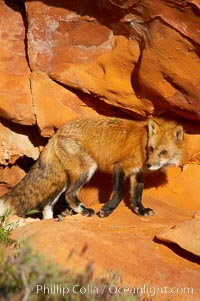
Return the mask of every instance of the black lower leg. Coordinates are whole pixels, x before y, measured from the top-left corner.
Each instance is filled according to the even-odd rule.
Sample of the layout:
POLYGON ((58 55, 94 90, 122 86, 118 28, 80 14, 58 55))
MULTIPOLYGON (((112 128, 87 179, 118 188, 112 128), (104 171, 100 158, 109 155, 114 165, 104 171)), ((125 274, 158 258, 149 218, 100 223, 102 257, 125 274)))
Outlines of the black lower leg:
POLYGON ((86 208, 84 204, 80 201, 76 193, 71 192, 65 196, 68 203, 75 213, 80 213, 85 216, 91 216, 95 214, 95 212, 94 210, 90 208, 86 208))
POLYGON ((100 217, 105 217, 112 213, 113 211, 118 205, 122 199, 124 195, 125 178, 125 174, 123 170, 118 166, 115 166, 114 169, 114 193, 111 199, 101 208, 100 213, 99 212, 100 217))
POLYGON ((87 182, 87 178, 88 178, 87 174, 83 174, 79 179, 73 186, 70 190, 65 193, 65 198, 70 207, 72 208, 74 212, 79 213, 80 213, 85 216, 91 216, 95 214, 95 212, 94 210, 90 208, 86 208, 84 204, 79 200, 78 195, 78 190, 87 182))
POLYGON ((154 215, 154 213, 153 209, 149 208, 145 208, 142 203, 142 197, 144 186, 144 179, 142 174, 137 174, 135 178, 134 192, 132 201, 132 205, 133 209, 137 215, 143 216, 148 215, 154 215))

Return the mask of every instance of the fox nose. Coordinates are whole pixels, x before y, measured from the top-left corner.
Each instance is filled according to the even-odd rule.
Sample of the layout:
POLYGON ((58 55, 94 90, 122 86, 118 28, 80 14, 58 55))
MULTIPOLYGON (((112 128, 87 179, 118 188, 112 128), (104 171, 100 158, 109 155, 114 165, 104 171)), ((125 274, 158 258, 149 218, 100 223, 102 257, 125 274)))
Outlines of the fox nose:
POLYGON ((148 169, 150 169, 152 165, 151 164, 147 162, 146 165, 148 169))

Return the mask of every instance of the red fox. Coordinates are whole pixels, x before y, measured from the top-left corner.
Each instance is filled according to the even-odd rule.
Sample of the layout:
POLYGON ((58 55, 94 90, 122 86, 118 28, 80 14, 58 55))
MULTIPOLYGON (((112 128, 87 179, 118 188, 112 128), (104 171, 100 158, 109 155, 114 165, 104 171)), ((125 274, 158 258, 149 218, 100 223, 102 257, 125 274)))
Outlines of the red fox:
POLYGON ((0 198, 0 215, 3 215, 8 208, 11 208, 12 212, 21 216, 25 214, 28 209, 35 208, 43 208, 43 218, 49 219, 53 217, 53 208, 61 193, 65 192, 65 198, 67 203, 75 212, 87 216, 91 216, 95 213, 93 209, 84 207, 86 206, 78 199, 78 193, 81 187, 90 180, 97 168, 102 171, 108 173, 113 173, 114 183, 114 189, 112 197, 101 209, 99 213, 99 217, 105 217, 112 213, 114 209, 118 206, 124 195, 125 180, 129 177, 131 182, 131 203, 134 211, 139 215, 150 215, 154 214, 153 209, 145 208, 141 201, 144 184, 143 177, 147 169, 154 171, 169 165, 173 165, 178 166, 182 164, 184 153, 184 133, 182 127, 171 121, 166 121, 162 119, 150 119, 146 121, 135 121, 116 118, 109 118, 81 118, 75 119, 64 124, 50 140, 35 163, 24 178, 19 183, 0 198))

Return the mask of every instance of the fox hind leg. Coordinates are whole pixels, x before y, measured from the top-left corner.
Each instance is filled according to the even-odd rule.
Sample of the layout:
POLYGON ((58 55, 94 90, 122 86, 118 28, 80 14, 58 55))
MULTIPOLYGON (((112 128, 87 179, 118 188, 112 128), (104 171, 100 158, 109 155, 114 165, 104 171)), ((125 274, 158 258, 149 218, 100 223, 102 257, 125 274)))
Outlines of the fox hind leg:
POLYGON ((56 203, 61 195, 67 188, 69 186, 68 183, 67 183, 61 191, 57 193, 56 197, 54 198, 52 199, 54 200, 49 201, 43 209, 43 219, 52 219, 53 217, 53 209, 56 203))
POLYGON ((96 162, 94 162, 87 171, 82 172, 82 173, 79 177, 78 176, 76 181, 74 181, 73 186, 71 183, 70 189, 66 191, 65 196, 65 198, 70 207, 72 208, 74 212, 79 213, 80 213, 85 216, 91 216, 95 214, 95 212, 93 209, 89 208, 88 208, 80 201, 78 197, 78 193, 82 186, 88 182, 96 170, 97 169, 97 165, 96 162))

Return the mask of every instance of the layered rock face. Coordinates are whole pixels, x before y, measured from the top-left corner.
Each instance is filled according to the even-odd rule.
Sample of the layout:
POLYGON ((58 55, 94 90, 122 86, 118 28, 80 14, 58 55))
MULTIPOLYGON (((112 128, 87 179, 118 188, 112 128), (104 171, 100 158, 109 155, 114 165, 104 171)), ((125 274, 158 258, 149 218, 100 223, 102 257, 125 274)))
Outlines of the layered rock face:
MULTIPOLYGON (((143 119, 151 115, 173 116, 172 118, 187 122, 185 129, 191 132, 187 125, 192 125, 200 121, 200 106, 199 102, 200 86, 199 72, 200 68, 199 55, 199 3, 194 1, 172 1, 168 3, 164 1, 111 1, 107 0, 95 2, 91 0, 77 1, 17 1, 0 1, 1 24, 0 83, 0 116, 10 122, 8 128, 15 124, 28 125, 30 133, 37 128, 41 136, 50 137, 59 126, 68 120, 80 116, 95 116, 99 114, 143 119)), ((23 134, 23 126, 20 132, 23 134)))
MULTIPOLYGON (((160 199, 189 210, 198 210, 200 161, 200 37, 200 2, 196 0, 173 1, 157 0, 124 0, 75 0, 11 1, 0 0, 0 146, 0 172, 1 194, 16 183, 22 178, 56 129, 68 120, 81 116, 114 116, 141 120, 151 116, 162 116, 174 119, 184 126, 186 137, 187 156, 185 173, 177 169, 169 171, 167 184, 163 187, 152 190, 149 186, 150 194, 160 199)), ((155 175, 154 184, 159 179, 155 175)))

